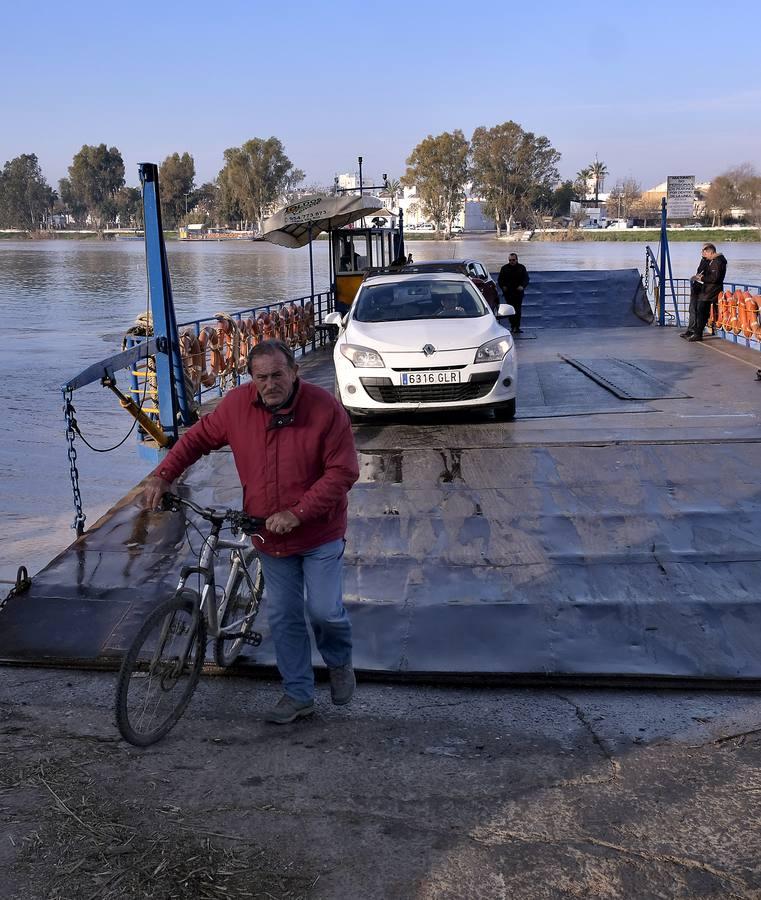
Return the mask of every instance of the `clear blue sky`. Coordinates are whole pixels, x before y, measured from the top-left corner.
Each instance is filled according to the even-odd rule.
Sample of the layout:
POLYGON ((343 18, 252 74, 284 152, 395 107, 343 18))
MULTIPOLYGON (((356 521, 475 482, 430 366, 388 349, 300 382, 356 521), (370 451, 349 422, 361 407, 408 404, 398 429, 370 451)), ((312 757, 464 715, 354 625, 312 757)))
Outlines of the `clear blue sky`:
POLYGON ((407 154, 424 136, 460 128, 468 138, 478 125, 492 126, 512 118, 527 130, 547 136, 561 154, 560 175, 570 178, 597 154, 610 170, 606 187, 631 174, 646 188, 673 174, 692 174, 705 181, 732 165, 749 161, 761 169, 761 81, 758 45, 761 22, 760 2, 615 2, 448 0, 394 3, 322 2, 165 2, 118 4, 44 1, 4 4, 0 30, 0 164, 22 153, 36 152, 48 181, 55 187, 81 145, 105 142, 122 150, 129 184, 136 184, 138 161, 162 161, 169 153, 189 151, 195 158, 198 183, 213 178, 221 168, 223 150, 253 137, 279 136, 294 164, 305 170, 308 182, 329 183, 337 172, 353 171, 362 154, 366 179, 402 175, 407 154))

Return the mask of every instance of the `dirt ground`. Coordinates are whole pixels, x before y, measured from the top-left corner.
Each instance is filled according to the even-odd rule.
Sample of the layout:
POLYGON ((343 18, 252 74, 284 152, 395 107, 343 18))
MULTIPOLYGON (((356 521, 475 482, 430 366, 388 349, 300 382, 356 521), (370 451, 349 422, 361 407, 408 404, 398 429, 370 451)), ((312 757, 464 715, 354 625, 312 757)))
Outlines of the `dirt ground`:
POLYGON ((281 898, 460 900, 464 898, 761 898, 761 835, 757 814, 761 783, 761 694, 702 692, 435 687, 360 682, 357 697, 348 709, 331 707, 322 683, 316 715, 287 727, 267 725, 261 715, 280 693, 277 683, 236 677, 205 677, 184 717, 166 740, 144 751, 122 742, 113 723, 114 674, 6 667, 0 669, 0 895, 8 900, 104 900, 108 898, 281 898))

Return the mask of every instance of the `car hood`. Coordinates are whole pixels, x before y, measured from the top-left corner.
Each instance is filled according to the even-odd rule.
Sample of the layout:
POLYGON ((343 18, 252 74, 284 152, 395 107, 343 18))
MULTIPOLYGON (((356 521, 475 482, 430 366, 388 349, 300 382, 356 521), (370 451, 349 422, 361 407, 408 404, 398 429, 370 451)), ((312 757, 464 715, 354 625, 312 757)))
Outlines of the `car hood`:
POLYGON ((350 322, 342 337, 343 342, 368 346, 381 352, 406 352, 419 350, 424 344, 430 343, 439 351, 477 348, 487 341, 504 336, 508 332, 490 315, 477 318, 431 319, 397 322, 378 323, 350 322))

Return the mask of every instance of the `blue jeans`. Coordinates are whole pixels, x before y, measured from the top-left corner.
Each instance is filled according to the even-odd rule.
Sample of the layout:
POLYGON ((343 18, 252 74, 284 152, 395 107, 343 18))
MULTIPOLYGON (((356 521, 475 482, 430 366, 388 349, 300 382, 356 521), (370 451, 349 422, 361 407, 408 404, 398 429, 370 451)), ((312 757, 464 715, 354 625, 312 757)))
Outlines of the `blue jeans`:
POLYGON ((277 665, 283 679, 285 693, 298 702, 312 701, 314 693, 314 677, 311 659, 311 647, 305 615, 305 600, 317 647, 328 668, 342 666, 352 661, 351 625, 342 600, 343 559, 345 542, 341 539, 324 544, 300 555, 277 557, 261 554, 268 617, 276 654, 277 665))

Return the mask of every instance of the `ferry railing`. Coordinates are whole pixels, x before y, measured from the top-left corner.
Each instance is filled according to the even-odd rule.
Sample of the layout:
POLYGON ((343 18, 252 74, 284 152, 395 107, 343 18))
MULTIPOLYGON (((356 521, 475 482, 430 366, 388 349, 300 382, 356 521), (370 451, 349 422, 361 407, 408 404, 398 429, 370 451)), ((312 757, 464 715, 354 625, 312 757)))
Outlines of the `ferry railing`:
MULTIPOLYGON (((205 328, 212 327, 221 341, 220 321, 231 320, 239 330, 238 341, 245 340, 249 347, 251 340, 240 337, 241 325, 246 320, 278 314, 298 308, 304 318, 308 304, 312 303, 315 328, 306 341, 285 334, 282 327, 278 330, 273 327, 271 334, 259 334, 259 340, 271 337, 282 339, 291 345, 297 359, 325 345, 328 339, 324 318, 334 308, 334 293, 330 290, 282 301, 268 303, 264 301, 254 307, 230 313, 222 313, 181 323, 177 325, 181 344, 184 334, 191 333, 198 341, 205 328)), ((220 396, 227 390, 238 385, 249 376, 239 365, 228 366, 225 372, 213 373, 210 366, 204 364, 204 374, 207 380, 214 374, 213 383, 193 385, 188 392, 193 396, 197 408, 214 396, 220 396)), ((139 365, 132 368, 130 393, 133 397, 142 399, 143 410, 153 416, 157 415, 155 374, 150 357, 139 365), (144 398, 150 398, 151 406, 146 407, 144 398)), ((126 347, 131 347, 147 339, 143 335, 127 335, 126 347)), ((151 437, 138 428, 138 440, 143 442, 151 437)), ((212 354, 207 351, 203 353, 205 362, 212 354)), ((225 354, 225 347, 221 346, 215 351, 225 354)))
MULTIPOLYGON (((661 267, 651 249, 647 246, 644 284, 648 298, 655 315, 654 324, 683 327, 688 323, 691 292, 691 278, 670 278, 665 298, 661 296, 661 267), (664 309, 661 309, 661 300, 665 300, 664 309)), ((761 320, 758 309, 745 307, 745 329, 743 330, 743 316, 738 309, 733 318, 731 312, 723 317, 721 313, 722 306, 720 301, 714 305, 716 321, 710 320, 709 325, 714 335, 738 345, 761 351, 761 320)), ((744 282, 725 282, 723 296, 730 305, 745 303, 745 298, 755 299, 755 306, 761 306, 761 285, 744 282)))

